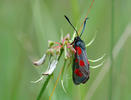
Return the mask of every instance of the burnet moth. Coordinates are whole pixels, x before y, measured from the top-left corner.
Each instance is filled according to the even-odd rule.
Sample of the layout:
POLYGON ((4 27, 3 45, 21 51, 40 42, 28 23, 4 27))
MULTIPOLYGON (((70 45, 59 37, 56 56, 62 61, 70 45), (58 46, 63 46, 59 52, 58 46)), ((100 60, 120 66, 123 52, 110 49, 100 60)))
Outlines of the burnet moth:
POLYGON ((87 18, 85 19, 82 31, 80 35, 78 33, 74 26, 72 24, 67 16, 65 16, 66 19, 76 32, 77 34, 77 36, 75 37, 73 42, 71 43, 76 51, 74 56, 73 65, 72 69, 73 73, 72 75, 74 84, 79 85, 80 83, 84 83, 82 84, 86 83, 89 78, 90 73, 89 68, 89 62, 87 56, 85 44, 83 40, 82 41, 81 37, 84 31, 87 19, 87 18))

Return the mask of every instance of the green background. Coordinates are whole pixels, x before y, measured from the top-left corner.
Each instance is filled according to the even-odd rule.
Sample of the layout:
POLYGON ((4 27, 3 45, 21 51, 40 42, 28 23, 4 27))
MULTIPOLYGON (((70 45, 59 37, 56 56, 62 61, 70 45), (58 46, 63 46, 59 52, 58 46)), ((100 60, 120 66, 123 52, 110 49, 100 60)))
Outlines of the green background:
MULTIPOLYGON (((32 61, 39 59, 43 54, 46 50, 48 45, 48 40, 60 41, 61 31, 62 30, 65 36, 68 32, 72 37, 73 30, 67 22, 64 17, 64 15, 67 15, 78 30, 85 17, 89 7, 91 3, 91 0, 2 0, 0 2, 0 100, 35 100, 38 95, 41 88, 46 78, 39 83, 33 84, 30 81, 36 80, 40 77, 42 72, 46 70, 48 62, 41 66, 37 67, 32 64, 32 61)), ((95 0, 88 17, 89 17, 84 34, 83 33, 82 39, 87 43, 94 37, 96 32, 96 39, 91 46, 87 48, 87 52, 88 58, 92 59, 96 59, 105 53, 106 53, 105 59, 105 64, 99 68, 90 70, 90 80, 86 84, 77 86, 73 84, 72 79, 72 66, 68 69, 65 75, 64 79, 64 83, 67 93, 64 92, 60 83, 58 83, 52 98, 52 100, 131 100, 131 81, 130 77, 131 73, 131 36, 131 5, 131 0, 95 0), (112 57, 117 53, 112 54, 113 49, 117 45, 118 47, 114 50, 118 51, 116 58, 112 57), (129 33, 126 39, 121 35, 129 33), (117 44, 120 39, 122 37, 121 41, 118 46, 117 44), (110 59, 110 62, 107 60, 110 59), (124 44, 122 44, 124 40, 124 44)), ((63 57, 59 62, 54 72, 54 76, 52 77, 45 91, 42 96, 41 100, 48 100, 55 83, 56 79, 64 61, 63 62, 63 57)), ((96 65, 100 63, 91 63, 91 65, 96 65)))

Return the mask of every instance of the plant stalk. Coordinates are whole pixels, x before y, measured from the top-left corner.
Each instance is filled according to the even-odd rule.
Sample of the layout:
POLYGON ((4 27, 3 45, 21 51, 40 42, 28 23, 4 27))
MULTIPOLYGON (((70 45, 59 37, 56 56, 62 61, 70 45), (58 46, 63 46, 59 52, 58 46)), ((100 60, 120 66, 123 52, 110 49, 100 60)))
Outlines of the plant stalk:
MULTIPOLYGON (((49 75, 48 74, 47 78, 42 87, 39 94, 38 95, 36 100, 40 100, 42 96, 42 95, 44 92, 47 86, 49 81, 51 78, 51 77, 53 74, 49 75)), ((59 54, 58 61, 59 61, 63 52, 63 49, 61 49, 60 56, 59 54)))

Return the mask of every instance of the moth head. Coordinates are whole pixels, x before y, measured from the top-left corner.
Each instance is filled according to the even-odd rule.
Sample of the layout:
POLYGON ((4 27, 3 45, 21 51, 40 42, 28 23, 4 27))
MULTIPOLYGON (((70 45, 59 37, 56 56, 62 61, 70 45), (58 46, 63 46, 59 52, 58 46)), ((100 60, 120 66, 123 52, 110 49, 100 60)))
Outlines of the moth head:
POLYGON ((78 36, 77 35, 74 39, 74 42, 81 41, 80 37, 78 36))

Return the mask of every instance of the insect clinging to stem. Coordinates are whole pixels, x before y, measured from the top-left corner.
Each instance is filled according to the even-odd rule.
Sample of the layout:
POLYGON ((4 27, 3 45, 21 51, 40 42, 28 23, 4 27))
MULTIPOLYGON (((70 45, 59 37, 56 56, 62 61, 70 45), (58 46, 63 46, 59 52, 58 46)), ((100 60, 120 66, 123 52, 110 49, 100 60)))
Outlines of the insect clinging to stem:
POLYGON ((76 51, 74 58, 72 72, 73 70, 73 82, 77 85, 81 83, 85 84, 84 83, 89 79, 90 70, 89 72, 89 62, 87 56, 85 44, 83 40, 82 41, 81 37, 83 33, 85 28, 86 22, 88 18, 86 18, 86 21, 85 19, 84 24, 81 34, 79 35, 77 31, 72 24, 67 16, 65 16, 65 17, 69 23, 73 28, 76 32, 77 34, 77 36, 75 37, 73 42, 71 43, 76 51))
MULTIPOLYGON (((64 61, 65 59, 63 66, 60 71, 56 81, 55 85, 51 94, 49 98, 49 100, 51 100, 51 98, 53 95, 55 89, 57 85, 58 81, 60 78, 61 75, 61 83, 64 91, 65 91, 63 83, 63 77, 64 69, 66 65, 66 61, 70 59, 71 61, 73 55, 74 57, 73 61, 72 74, 73 72, 72 77, 74 78, 72 78, 75 85, 78 85, 82 83, 84 84, 89 80, 90 74, 90 68, 96 68, 102 65, 103 65, 104 61, 98 65, 94 66, 92 66, 88 63, 91 62, 97 62, 104 58, 105 54, 101 57, 95 60, 88 59, 86 51, 86 47, 90 46, 93 42, 95 39, 94 37, 89 43, 85 45, 84 41, 81 38, 82 35, 85 29, 86 23, 88 19, 88 13, 89 13, 94 1, 95 0, 92 0, 92 2, 89 8, 86 16, 82 24, 81 25, 79 30, 77 31, 73 25, 70 21, 68 17, 66 15, 65 17, 68 22, 72 27, 75 31, 74 35, 73 36, 73 40, 70 39, 70 34, 66 34, 68 35, 64 37, 62 36, 61 40, 58 42, 52 41, 48 41, 48 48, 46 52, 43 56, 42 58, 37 61, 33 62, 34 65, 38 66, 42 64, 46 61, 47 58, 49 58, 48 68, 47 69, 38 80, 32 82, 35 83, 36 83, 40 81, 45 77, 43 76, 48 76, 48 77, 52 75, 58 63, 60 58, 63 53, 65 54, 64 61)), ((40 90, 43 91, 39 93, 42 93, 45 90, 40 90)), ((41 94, 38 97, 40 96, 41 98, 41 94)), ((71 64, 70 62, 69 65, 71 64)))

